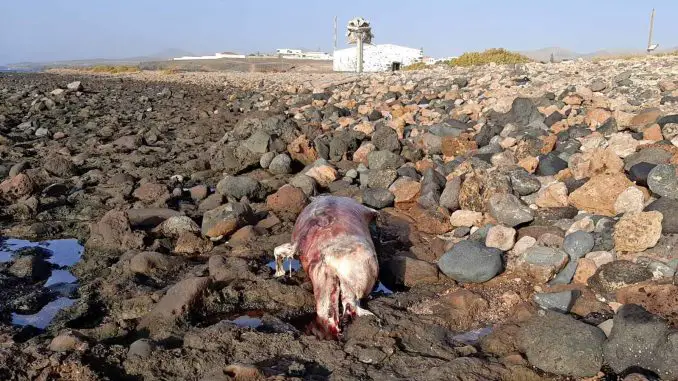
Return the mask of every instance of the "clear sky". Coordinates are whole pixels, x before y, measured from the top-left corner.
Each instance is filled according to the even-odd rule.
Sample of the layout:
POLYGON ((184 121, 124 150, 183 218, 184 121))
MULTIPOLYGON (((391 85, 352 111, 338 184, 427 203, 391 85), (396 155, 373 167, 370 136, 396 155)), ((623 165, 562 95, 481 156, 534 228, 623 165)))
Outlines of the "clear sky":
POLYGON ((339 47, 345 46, 345 25, 351 17, 362 16, 371 21, 376 43, 394 43, 424 49, 426 55, 440 57, 460 54, 465 51, 499 47, 515 50, 530 50, 553 46, 559 46, 579 52, 589 52, 601 49, 642 49, 646 46, 651 8, 657 8, 654 39, 664 47, 678 46, 678 0, 574 0, 560 1, 538 0, 446 0, 344 0, 338 1, 306 0, 239 0, 0 0, 0 64, 24 61, 45 61, 93 58, 120 58, 153 54, 169 48, 181 49, 198 54, 210 54, 218 51, 255 52, 269 52, 282 47, 331 50, 333 17, 338 15, 339 47))

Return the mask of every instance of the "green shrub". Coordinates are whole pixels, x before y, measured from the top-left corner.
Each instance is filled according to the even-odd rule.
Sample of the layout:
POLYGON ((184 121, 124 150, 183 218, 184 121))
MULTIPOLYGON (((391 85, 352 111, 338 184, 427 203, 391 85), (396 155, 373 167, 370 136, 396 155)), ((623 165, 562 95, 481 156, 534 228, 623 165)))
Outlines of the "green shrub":
POLYGON ((483 52, 468 52, 463 54, 459 57, 446 62, 452 66, 468 66, 483 65, 491 63, 504 64, 517 64, 530 62, 531 60, 523 55, 500 48, 498 49, 489 49, 483 52))

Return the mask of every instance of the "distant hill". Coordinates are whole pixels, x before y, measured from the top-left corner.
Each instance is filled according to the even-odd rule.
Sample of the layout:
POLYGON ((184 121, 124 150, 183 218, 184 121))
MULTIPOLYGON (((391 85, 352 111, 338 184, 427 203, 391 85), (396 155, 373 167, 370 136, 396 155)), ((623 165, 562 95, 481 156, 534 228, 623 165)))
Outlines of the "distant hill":
POLYGON ((567 49, 558 47, 549 47, 541 49, 529 51, 518 52, 536 61, 542 61, 549 62, 552 53, 555 61, 560 61, 570 59, 574 59, 583 56, 579 53, 577 53, 567 49))
POLYGON ((143 56, 120 58, 94 58, 56 61, 38 62, 22 62, 5 65, 10 68, 43 68, 63 66, 88 66, 100 64, 115 64, 122 65, 126 64, 133 65, 143 62, 152 61, 167 60, 175 57, 188 56, 192 56, 192 53, 181 49, 166 49, 151 55, 143 56))

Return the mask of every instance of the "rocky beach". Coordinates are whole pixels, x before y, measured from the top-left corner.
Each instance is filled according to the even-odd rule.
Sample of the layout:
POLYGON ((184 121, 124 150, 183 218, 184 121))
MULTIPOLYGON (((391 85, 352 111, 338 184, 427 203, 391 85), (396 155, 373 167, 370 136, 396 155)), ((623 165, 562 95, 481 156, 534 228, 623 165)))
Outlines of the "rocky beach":
POLYGON ((358 75, 337 73, 176 73, 152 71, 112 75, 63 70, 0 75, 0 380, 626 380, 677 380, 678 370, 678 55, 629 59, 457 67, 439 65, 423 70, 358 75), (313 289, 297 260, 284 265, 293 269, 284 278, 274 278, 273 248, 289 242, 296 218, 314 196, 322 194, 350 197, 380 212, 371 230, 379 262, 379 284, 364 305, 377 316, 361 316, 348 325, 341 341, 320 340, 303 330, 315 315, 313 289))

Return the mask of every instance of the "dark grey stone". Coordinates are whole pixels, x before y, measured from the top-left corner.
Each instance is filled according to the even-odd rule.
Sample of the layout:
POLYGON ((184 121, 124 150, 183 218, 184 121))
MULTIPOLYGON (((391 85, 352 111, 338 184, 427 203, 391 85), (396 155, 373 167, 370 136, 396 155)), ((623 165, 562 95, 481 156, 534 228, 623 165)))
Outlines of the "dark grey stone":
POLYGON ((574 260, 578 259, 582 257, 591 251, 595 243, 593 235, 590 233, 582 231, 578 231, 573 233, 572 233, 565 236, 563 244, 563 250, 574 260))
POLYGON ((266 192, 258 181, 249 177, 243 176, 227 176, 218 183, 216 187, 217 192, 222 195, 232 197, 239 200, 243 197, 253 200, 261 200, 266 197, 266 192))
POLYGON ((657 165, 657 164, 642 162, 634 165, 630 168, 628 176, 630 180, 637 183, 638 185, 647 186, 648 177, 650 173, 657 165))
POLYGON ((258 130, 251 135, 248 139, 243 142, 244 146, 252 152, 256 153, 261 154, 268 152, 271 141, 271 136, 264 131, 258 130))
POLYGON ((495 194, 488 200, 488 212, 499 222, 507 226, 514 227, 523 223, 531 221, 534 219, 534 212, 518 198, 511 194, 495 194))
POLYGON ((601 294, 614 291, 624 287, 651 279, 653 276, 652 272, 644 266, 625 260, 618 260, 600 266, 596 272, 588 281, 589 286, 601 294))
POLYGON ((442 189, 446 186, 446 179, 443 175, 431 168, 429 168, 424 173, 421 183, 420 197, 418 199, 418 203, 425 208, 437 207, 439 204, 442 189))
POLYGON ((417 172, 416 168, 412 166, 401 166, 397 171, 398 176, 403 177, 408 177, 414 180, 418 181, 421 179, 421 175, 417 172))
POLYGON ((614 316, 613 325, 609 338, 603 347, 605 362, 617 373, 623 373, 634 368, 643 368, 654 372, 663 379, 669 380, 678 379, 678 331, 670 329, 666 322, 659 317, 651 314, 642 307, 634 304, 628 304, 622 306, 614 316))
POLYGON ((586 377, 595 376, 599 371, 603 363, 603 344, 606 338, 604 332, 598 328, 576 320, 568 315, 548 311, 545 316, 535 316, 524 325, 519 332, 519 343, 531 364, 544 371, 572 377, 586 377))
POLYGON ((369 188, 364 190, 363 195, 363 202, 364 204, 377 209, 381 209, 387 207, 392 206, 394 201, 395 197, 391 192, 386 189, 380 188, 369 188))
POLYGON ((669 163, 672 157, 672 154, 661 148, 657 147, 648 147, 650 148, 645 148, 637 152, 630 155, 624 159, 624 166, 625 170, 629 170, 635 165, 642 162, 653 164, 662 164, 669 163))
POLYGON ((369 153, 367 158, 368 160, 368 165, 369 169, 374 169, 378 170, 387 169, 397 170, 401 166, 403 162, 402 158, 398 155, 392 152, 391 151, 380 151, 374 151, 369 153))
POLYGON ((539 157, 539 163, 537 169, 536 174, 540 176, 549 176, 554 175, 568 167, 568 163, 557 155, 555 152, 551 152, 546 155, 539 157))
POLYGON ((660 164, 651 170, 648 176, 647 182, 650 190, 658 195, 672 199, 678 199, 678 176, 675 165, 667 164, 660 164))
POLYGON ((377 149, 377 150, 381 150, 395 152, 399 152, 401 147, 399 139, 397 134, 395 130, 387 126, 379 125, 375 130, 372 135, 371 141, 377 149))
POLYGON ((397 176, 397 171, 390 169, 385 170, 370 170, 367 174, 367 186, 371 188, 381 188, 386 189, 396 180, 397 176))
POLYGON ((453 79, 453 84, 458 86, 459 88, 463 88, 467 86, 469 81, 468 80, 467 78, 463 77, 458 77, 453 79))
POLYGON ((447 182, 443 191, 440 197, 440 206, 447 208, 451 211, 455 211, 459 209, 459 196, 461 188, 461 177, 458 176, 453 178, 447 182))
POLYGON ((543 309, 563 313, 567 313, 570 311, 576 300, 580 295, 579 290, 571 290, 567 291, 547 293, 538 293, 534 294, 533 299, 537 305, 538 305, 543 309))
POLYGON ((556 267, 565 261, 569 256, 563 251, 558 249, 540 246, 533 246, 525 251, 523 255, 523 260, 528 264, 546 267, 556 267))
POLYGON ((657 211, 661 212, 663 216, 662 223, 662 234, 678 234, 678 200, 662 197, 649 204, 645 209, 645 211, 657 211))
POLYGON ((451 250, 445 253, 438 261, 438 266, 443 273, 456 281, 472 283, 480 283, 488 281, 497 275, 502 269, 502 252, 495 248, 488 248, 483 243, 476 241, 461 241, 453 246, 451 250))
POLYGON ((511 185, 513 189, 518 195, 523 196, 529 195, 534 193, 540 190, 541 186, 540 181, 536 177, 525 170, 521 168, 510 172, 509 175, 511 181, 511 185))

